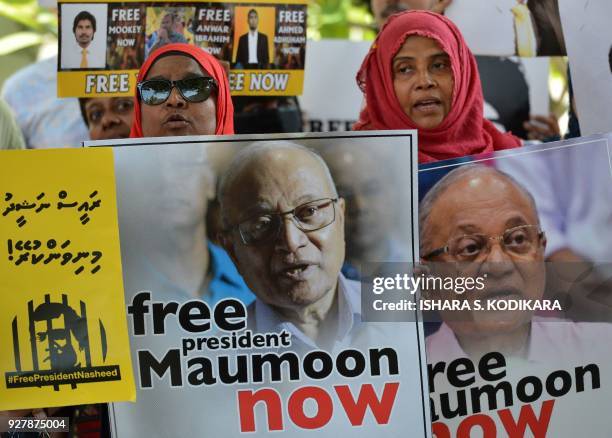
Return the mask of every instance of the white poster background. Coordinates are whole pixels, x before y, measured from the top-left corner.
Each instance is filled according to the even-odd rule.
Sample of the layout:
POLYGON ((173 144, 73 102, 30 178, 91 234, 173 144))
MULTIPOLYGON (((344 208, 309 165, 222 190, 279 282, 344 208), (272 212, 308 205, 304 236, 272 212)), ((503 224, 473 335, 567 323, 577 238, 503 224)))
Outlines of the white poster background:
POLYGON ((500 56, 511 56, 516 54, 515 42, 514 21, 511 8, 517 5, 517 0, 456 0, 445 10, 445 15, 458 26, 473 54, 500 56))
POLYGON ((347 131, 358 118, 363 101, 363 96, 356 83, 355 77, 371 45, 370 41, 355 42, 344 40, 323 40, 317 41, 307 40, 307 55, 305 65, 304 91, 299 100, 304 116, 305 130, 310 132, 315 131, 347 131))
POLYGON ((550 111, 549 92, 548 85, 550 66, 550 58, 546 57, 522 58, 512 56, 511 60, 521 64, 529 87, 529 95, 531 114, 548 115, 550 111))
POLYGON ((612 114, 609 109, 612 101, 612 68, 609 62, 609 53, 612 47, 612 2, 605 0, 559 0, 560 13, 565 36, 575 101, 582 135, 607 132, 612 130, 612 114))

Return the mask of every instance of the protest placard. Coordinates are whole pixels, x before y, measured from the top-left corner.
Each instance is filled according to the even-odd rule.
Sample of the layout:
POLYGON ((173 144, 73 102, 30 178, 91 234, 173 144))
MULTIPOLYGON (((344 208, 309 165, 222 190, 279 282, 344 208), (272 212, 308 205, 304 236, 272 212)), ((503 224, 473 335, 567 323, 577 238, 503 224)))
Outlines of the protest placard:
POLYGON ((130 329, 138 384, 138 403, 114 403, 111 410, 113 430, 118 437, 140 435, 222 436, 238 437, 244 434, 334 437, 343 432, 358 437, 377 435, 401 436, 409 429, 416 436, 430 437, 425 387, 423 336, 416 311, 406 311, 406 322, 367 322, 359 280, 384 268, 386 261, 403 262, 406 268, 416 257, 416 138, 413 130, 388 133, 374 132, 362 133, 218 137, 187 137, 109 141, 90 145, 115 145, 118 201, 130 329), (316 321, 303 325, 295 318, 301 313, 315 314, 316 321), (218 187, 218 202, 212 202, 214 187, 218 187), (222 179, 215 183, 214 172, 222 179))
POLYGON ((0 316, 0 370, 2 377, 0 388, 0 410, 60 406, 134 399, 135 393, 129 348, 123 290, 112 151, 108 149, 90 150, 0 151, 0 227, 3 251, 0 260, 0 294, 3 311, 0 316))

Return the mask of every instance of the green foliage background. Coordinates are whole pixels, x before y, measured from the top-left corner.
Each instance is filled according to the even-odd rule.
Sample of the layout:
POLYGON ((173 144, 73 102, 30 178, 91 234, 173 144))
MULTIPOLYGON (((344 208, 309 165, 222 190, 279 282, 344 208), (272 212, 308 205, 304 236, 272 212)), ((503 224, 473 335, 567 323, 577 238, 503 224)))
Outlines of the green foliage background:
POLYGON ((0 0, 0 60, 0 84, 16 70, 35 61, 42 44, 56 44, 57 32, 57 19, 55 13, 44 9, 39 6, 36 0, 0 0))
MULTIPOLYGON (((35 61, 42 45, 57 45, 57 12, 41 8, 36 0, 0 0, 0 81, 0 87, 5 79, 18 69, 35 61)), ((372 40, 376 34, 373 18, 369 9, 369 0, 310 0, 308 8, 308 37, 312 39, 335 38, 357 40, 372 40)), ((561 85, 563 91, 561 95, 551 96, 551 111, 559 116, 567 110, 568 104, 566 71, 568 62, 560 57, 551 61, 551 84, 561 85)))
POLYGON ((373 39, 376 33, 373 25, 374 21, 368 7, 368 2, 356 0, 314 0, 309 4, 308 13, 308 32, 309 38, 315 39, 326 38, 337 38, 357 40, 365 40, 373 39))

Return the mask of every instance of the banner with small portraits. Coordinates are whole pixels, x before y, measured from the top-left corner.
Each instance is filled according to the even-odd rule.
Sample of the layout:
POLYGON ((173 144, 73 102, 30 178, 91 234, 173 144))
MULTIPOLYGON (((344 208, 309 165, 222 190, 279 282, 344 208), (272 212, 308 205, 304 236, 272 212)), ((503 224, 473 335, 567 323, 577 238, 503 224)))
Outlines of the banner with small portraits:
POLYGON ((289 0, 279 3, 275 0, 235 1, 158 2, 102 1, 83 3, 78 0, 67 0, 58 3, 60 21, 59 30, 58 97, 105 97, 134 95, 138 69, 155 49, 171 43, 187 43, 201 48, 214 56, 228 69, 232 95, 295 96, 302 93, 306 47, 307 13, 305 0, 289 0))
POLYGON ((135 399, 135 393, 123 296, 123 290, 112 151, 107 148, 92 151, 82 150, 0 151, 0 232, 3 250, 0 259, 0 300, 2 307, 0 318, 0 410, 29 409, 135 399))

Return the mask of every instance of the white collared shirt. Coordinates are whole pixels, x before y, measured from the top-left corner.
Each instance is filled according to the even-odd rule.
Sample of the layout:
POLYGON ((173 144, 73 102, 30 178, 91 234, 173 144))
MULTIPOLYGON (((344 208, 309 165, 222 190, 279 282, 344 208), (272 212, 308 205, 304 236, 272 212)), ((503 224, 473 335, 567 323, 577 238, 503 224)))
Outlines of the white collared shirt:
MULTIPOLYGON (((338 300, 338 328, 334 345, 330 350, 339 350, 352 344, 353 336, 361 322, 360 295, 360 283, 346 278, 340 273, 337 286, 338 300)), ((309 349, 314 349, 318 348, 317 344, 291 322, 284 320, 268 305, 257 298, 255 302, 249 309, 249 313, 253 311, 256 331, 262 333, 279 333, 286 329, 291 335, 293 345, 299 344, 309 349)))
MULTIPOLYGON (((533 316, 531 323, 530 334, 527 347, 527 356, 525 360, 530 363, 548 364, 571 363, 578 358, 587 358, 600 357, 607 352, 609 342, 612 338, 612 325, 603 323, 577 322, 551 317, 533 316)), ((443 323, 438 330, 426 338, 427 363, 449 362, 455 359, 468 357, 458 341, 453 331, 447 324, 443 323)))
POLYGON ((248 63, 254 64, 258 63, 257 53, 258 31, 248 31, 248 63))
MULTIPOLYGON (((82 57, 82 52, 83 48, 72 38, 68 43, 61 48, 61 67, 73 69, 80 68, 82 57)), ((104 68, 106 64, 106 49, 105 45, 95 44, 93 40, 85 49, 87 53, 87 68, 104 68)), ((96 34, 95 37, 98 38, 102 36, 96 34)))

